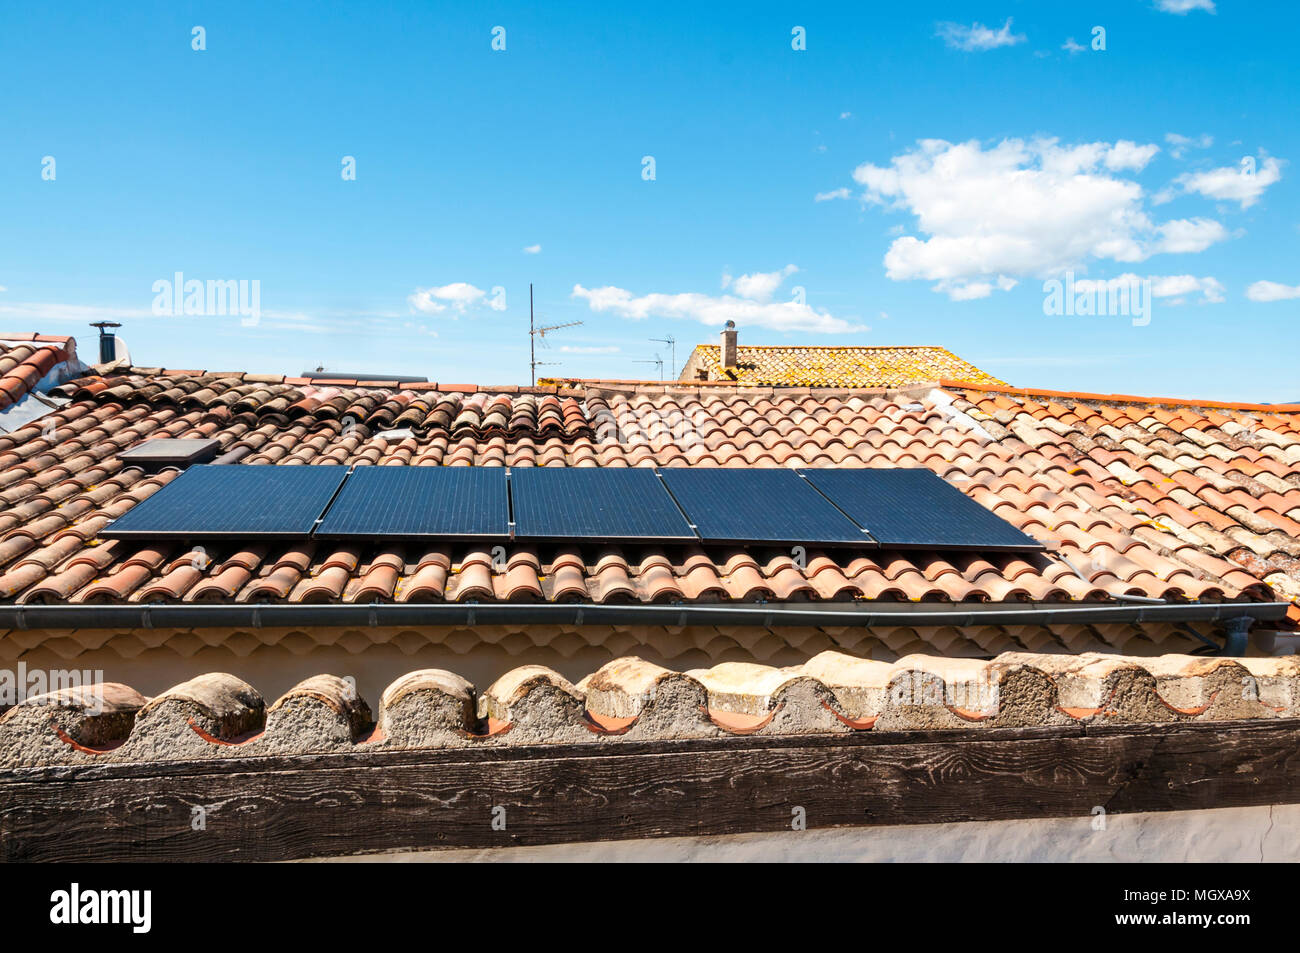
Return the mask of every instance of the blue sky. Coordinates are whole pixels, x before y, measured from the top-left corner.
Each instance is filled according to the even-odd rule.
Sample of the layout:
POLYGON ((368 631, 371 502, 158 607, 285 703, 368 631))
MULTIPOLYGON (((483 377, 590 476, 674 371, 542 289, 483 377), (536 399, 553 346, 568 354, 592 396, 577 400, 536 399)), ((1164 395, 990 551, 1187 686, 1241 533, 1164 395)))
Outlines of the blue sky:
POLYGON ((307 368, 416 374, 444 382, 527 383, 529 281, 543 323, 585 322, 552 334, 539 375, 655 377, 653 337, 676 336, 678 365, 734 315, 744 344, 941 344, 1004 379, 1025 386, 1268 401, 1300 399, 1294 368, 1300 301, 1300 229, 1297 6, 1217 0, 1117 0, 1084 5, 1004 0, 995 3, 650 5, 378 4, 9 4, 0 15, 0 216, 0 332, 72 333, 93 353, 91 319, 119 319, 136 364, 297 374, 307 368), (1044 281, 1070 273, 1086 283, 1133 276, 1153 294, 1148 315, 1044 315, 1044 281), (188 280, 258 281, 260 314, 254 327, 229 314, 157 314, 155 284, 179 272, 188 280), (505 50, 491 49, 496 26, 505 27, 505 50), (1094 27, 1104 27, 1105 50, 1093 50, 1094 27), (343 178, 344 156, 355 158, 355 179, 343 178))

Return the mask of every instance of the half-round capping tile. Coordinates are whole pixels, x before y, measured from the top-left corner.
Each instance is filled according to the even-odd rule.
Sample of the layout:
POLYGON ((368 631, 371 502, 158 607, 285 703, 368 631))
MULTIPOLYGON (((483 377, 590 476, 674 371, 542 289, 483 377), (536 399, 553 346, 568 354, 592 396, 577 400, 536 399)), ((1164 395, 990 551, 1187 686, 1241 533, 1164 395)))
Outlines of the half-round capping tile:
POLYGON ((581 692, 565 678, 547 667, 538 665, 526 665, 515 669, 500 677, 479 699, 478 716, 488 720, 489 736, 507 744, 573 743, 591 740, 591 731, 584 716, 584 701, 581 692))
POLYGON ((371 711, 350 681, 331 675, 323 674, 308 678, 292 688, 266 712, 266 730, 262 738, 262 750, 282 754, 309 753, 349 749, 371 726, 371 711))
POLYGON ((242 746, 264 727, 265 719, 265 703, 257 691, 237 677, 222 673, 209 673, 180 684, 149 701, 138 713, 131 736, 121 750, 119 760, 173 760, 187 758, 213 758, 246 751, 242 746))
POLYGON ((816 679, 832 691, 839 711, 855 729, 871 729, 885 709, 885 694, 894 670, 890 663, 860 658, 829 650, 818 654, 798 668, 805 674, 816 679))
POLYGON ((1058 709, 1056 688, 1050 677, 1040 669, 1019 660, 1006 661, 912 655, 895 662, 885 700, 886 708, 877 726, 877 730, 905 730, 974 727, 1024 727, 1066 724, 1071 719, 1058 709))
POLYGON ((588 717, 609 737, 626 740, 661 740, 720 736, 723 732, 707 715, 708 693, 701 683, 687 674, 678 673, 632 656, 611 661, 579 683, 578 688, 585 694, 588 717))
POLYGON ((96 683, 63 689, 27 698, 0 717, 0 765, 10 767, 83 763, 118 747, 130 734, 137 713, 148 700, 130 687, 116 683, 96 683))
POLYGON ((1300 656, 1253 658, 1242 658, 1236 660, 1247 669, 1254 682, 1246 686, 1248 691, 1253 690, 1261 702, 1282 717, 1295 717, 1300 715, 1300 656))
POLYGON ((1165 723, 1179 720, 1179 715, 1159 697, 1156 678, 1135 659, 1094 653, 1075 655, 1032 655, 1010 652, 998 657, 1002 663, 1022 663, 1045 672, 1057 685, 1059 711, 1076 720, 1100 719, 1119 723, 1165 723))
POLYGON ((728 662, 706 670, 693 670, 686 673, 704 685, 707 691, 710 719, 729 732, 739 734, 777 734, 838 733, 852 730, 852 726, 834 712, 834 693, 818 680, 807 676, 797 669, 778 669, 753 663, 728 662))
POLYGON ((373 741, 389 747, 403 748, 456 747, 472 744, 476 723, 474 685, 458 675, 444 670, 427 669, 409 673, 393 681, 383 693, 379 721, 373 741))
POLYGON ((1213 658, 1170 654, 1143 659, 1142 666, 1156 678, 1157 690, 1162 701, 1179 715, 1211 721, 1279 717, 1277 711, 1261 701, 1258 686, 1252 674, 1239 660, 1221 657, 1213 658))

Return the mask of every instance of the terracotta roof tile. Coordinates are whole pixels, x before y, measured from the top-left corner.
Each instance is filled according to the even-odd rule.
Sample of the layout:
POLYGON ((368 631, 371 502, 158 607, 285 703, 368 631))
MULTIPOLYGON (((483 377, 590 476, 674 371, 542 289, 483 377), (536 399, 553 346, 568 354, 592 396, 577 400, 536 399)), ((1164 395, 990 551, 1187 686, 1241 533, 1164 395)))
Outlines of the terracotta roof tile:
MULTIPOLYGON (((0 342, 0 410, 4 410, 20 401, 44 378, 58 365, 69 360, 73 347, 71 338, 53 338, 41 335, 27 335, 24 340, 32 342, 16 344, 0 342)), ((6 336, 6 341, 16 340, 11 336, 6 336)))
MULTIPOLYGON (((72 400, 43 420, 0 438, 0 597, 15 601, 520 601, 924 600, 928 601, 1093 600, 1124 592, 1168 599, 1300 598, 1300 490, 1297 410, 1180 406, 966 385, 913 392, 731 386, 588 386, 563 397, 542 388, 374 387, 292 379, 129 371, 70 382, 55 391, 72 400), (252 552, 247 541, 209 547, 209 564, 148 562, 138 544, 96 545, 95 533, 175 476, 122 467, 119 452, 155 436, 213 436, 244 464, 315 464, 575 466, 925 466, 1058 551, 1028 558, 953 554, 810 552, 724 552, 698 548, 657 553, 583 548, 537 553, 507 546, 503 562, 474 547, 453 545, 433 553, 415 546, 373 544, 343 551, 276 545, 252 552), (390 442, 375 435, 398 422, 413 436, 390 442), (82 552, 97 554, 90 563, 71 559, 82 552)), ((1075 641, 1103 648, 1095 633, 1075 641)), ((1009 636, 992 632, 989 646, 1009 636)))

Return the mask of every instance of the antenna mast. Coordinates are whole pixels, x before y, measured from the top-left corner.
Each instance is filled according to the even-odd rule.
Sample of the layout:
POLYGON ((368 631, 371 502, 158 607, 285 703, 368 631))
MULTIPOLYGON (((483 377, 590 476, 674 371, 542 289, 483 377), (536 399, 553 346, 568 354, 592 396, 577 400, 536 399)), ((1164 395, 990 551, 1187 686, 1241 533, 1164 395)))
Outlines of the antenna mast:
POLYGON ((675 349, 676 340, 674 336, 669 335, 662 339, 649 339, 653 342, 668 344, 671 350, 671 362, 670 369, 675 375, 677 372, 676 368, 675 349))
POLYGON ((635 363, 644 363, 657 365, 658 370, 661 382, 664 380, 663 371, 664 363, 661 357, 656 353, 653 359, 645 360, 636 360, 635 363))
POLYGON ((535 326, 533 304, 533 286, 530 282, 530 366, 532 385, 536 385, 536 370, 537 366, 554 365, 558 362, 538 361, 535 356, 535 349, 537 338, 541 339, 543 347, 548 347, 544 338, 548 332, 568 327, 583 325, 583 321, 574 321, 545 326, 535 326))

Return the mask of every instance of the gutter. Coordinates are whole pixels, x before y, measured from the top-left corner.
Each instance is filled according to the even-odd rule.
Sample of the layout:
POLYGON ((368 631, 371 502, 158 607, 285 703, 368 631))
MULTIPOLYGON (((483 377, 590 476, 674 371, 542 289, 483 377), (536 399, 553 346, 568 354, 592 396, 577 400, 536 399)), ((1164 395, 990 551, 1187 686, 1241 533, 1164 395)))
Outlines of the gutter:
POLYGON ((1291 602, 1267 602, 1063 605, 1058 603, 941 605, 919 603, 877 609, 877 602, 812 605, 805 603, 763 603, 734 606, 666 604, 601 605, 581 603, 268 604, 0 605, 0 630, 56 629, 243 628, 310 626, 417 626, 531 624, 544 625, 631 625, 892 626, 1050 625, 1122 623, 1200 623, 1278 620, 1285 618, 1291 602))

